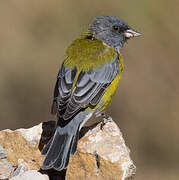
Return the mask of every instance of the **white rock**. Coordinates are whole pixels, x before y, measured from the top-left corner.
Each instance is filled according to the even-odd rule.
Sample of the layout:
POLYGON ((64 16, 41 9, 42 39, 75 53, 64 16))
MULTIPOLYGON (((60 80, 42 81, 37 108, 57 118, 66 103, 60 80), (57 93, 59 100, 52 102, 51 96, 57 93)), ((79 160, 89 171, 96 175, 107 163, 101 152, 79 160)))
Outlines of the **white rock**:
POLYGON ((12 178, 9 179, 11 180, 49 180, 48 176, 46 175, 44 175, 35 170, 31 170, 24 172, 24 173, 19 175, 12 178))
POLYGON ((102 129, 101 128, 101 123, 100 123, 95 127, 87 132, 85 135, 85 141, 81 140, 78 145, 79 150, 82 152, 92 153, 92 155, 95 151, 99 156, 113 163, 115 163, 114 162, 119 164, 123 172, 123 175, 122 180, 132 176, 135 172, 136 167, 135 166, 132 161, 130 157, 130 151, 126 145, 121 132, 119 128, 115 122, 111 120, 106 122, 102 129))
MULTIPOLYGON (((42 123, 41 123, 38 125, 34 126, 31 128, 26 129, 22 128, 16 130, 14 131, 18 131, 27 141, 30 145, 35 146, 39 141, 41 137, 42 131, 42 123)), ((10 133, 13 132, 15 132, 9 129, 5 129, 6 130, 2 130, 10 133)))
POLYGON ((40 123, 40 124, 28 129, 23 129, 23 128, 16 130, 21 133, 21 134, 28 142, 29 143, 31 144, 29 145, 35 146, 39 141, 41 136, 42 130, 42 123, 40 123))

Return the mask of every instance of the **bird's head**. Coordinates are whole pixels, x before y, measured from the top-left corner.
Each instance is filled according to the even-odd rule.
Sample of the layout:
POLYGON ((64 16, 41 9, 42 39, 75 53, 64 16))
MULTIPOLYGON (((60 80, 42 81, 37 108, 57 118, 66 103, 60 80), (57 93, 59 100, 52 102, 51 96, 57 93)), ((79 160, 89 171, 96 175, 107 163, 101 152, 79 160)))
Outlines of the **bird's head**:
POLYGON ((114 48, 119 52, 120 52, 120 48, 123 47, 124 43, 129 39, 133 37, 139 36, 140 34, 133 29, 123 20, 119 18, 110 16, 97 16, 89 27, 89 31, 94 34, 94 36, 98 39, 102 41, 108 45, 114 48))

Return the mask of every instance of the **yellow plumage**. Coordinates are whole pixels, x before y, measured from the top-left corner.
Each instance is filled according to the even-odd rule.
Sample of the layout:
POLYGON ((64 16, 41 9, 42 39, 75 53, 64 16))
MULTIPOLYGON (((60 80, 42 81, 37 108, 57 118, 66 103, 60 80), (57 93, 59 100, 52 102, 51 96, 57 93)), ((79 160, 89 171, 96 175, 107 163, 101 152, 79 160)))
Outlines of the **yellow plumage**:
POLYGON ((105 93, 100 101, 97 106, 93 107, 88 107, 85 111, 95 110, 104 111, 111 101, 114 94, 117 88, 123 69, 123 59, 121 55, 113 48, 95 38, 96 37, 90 37, 94 39, 93 40, 86 38, 89 36, 94 36, 90 33, 85 31, 81 37, 73 41, 73 42, 69 47, 66 52, 64 63, 64 65, 71 69, 75 67, 77 68, 77 73, 73 84, 73 88, 74 90, 79 75, 81 71, 88 71, 97 69, 101 66, 112 61, 116 58, 119 57, 119 73, 114 79, 111 83, 106 89, 105 93))
POLYGON ((121 77, 123 69, 123 59, 121 55, 119 55, 119 66, 120 72, 114 79, 108 87, 107 87, 105 92, 102 98, 97 107, 98 109, 99 107, 101 111, 104 111, 107 107, 111 101, 113 97, 118 86, 119 81, 121 77))
POLYGON ((65 57, 64 58, 64 65, 72 69, 75 67, 77 67, 78 71, 84 70, 82 71, 88 71, 92 69, 96 69, 100 66, 106 63, 113 61, 118 55, 118 53, 112 48, 101 41, 93 37, 94 39, 93 40, 86 38, 90 35, 86 36, 86 37, 83 35, 79 38, 73 41, 73 43, 67 48, 65 57))
POLYGON ((97 16, 89 27, 87 31, 83 33, 80 37, 73 41, 71 45, 67 48, 63 63, 58 73, 54 91, 54 96, 51 111, 53 115, 57 113, 58 121, 54 135, 42 152, 46 157, 41 168, 44 169, 49 169, 53 168, 59 171, 66 169, 69 162, 70 154, 74 154, 76 152, 79 134, 80 130, 93 114, 97 114, 105 110, 111 101, 116 90, 123 70, 123 60, 120 54, 120 50, 128 39, 133 37, 141 35, 135 31, 123 20, 119 18, 108 16, 97 16))

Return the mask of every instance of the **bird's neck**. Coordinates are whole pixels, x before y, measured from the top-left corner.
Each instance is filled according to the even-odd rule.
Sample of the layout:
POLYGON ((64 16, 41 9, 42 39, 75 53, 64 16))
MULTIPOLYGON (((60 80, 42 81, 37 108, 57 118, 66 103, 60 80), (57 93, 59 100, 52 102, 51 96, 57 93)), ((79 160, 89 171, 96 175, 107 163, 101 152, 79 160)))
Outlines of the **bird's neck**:
POLYGON ((106 42, 102 41, 102 40, 97 38, 93 33, 88 30, 84 31, 81 35, 82 38, 87 39, 95 40, 99 40, 103 42, 104 45, 105 43, 105 45, 115 49, 120 55, 120 50, 123 46, 123 45, 122 41, 121 44, 117 45, 119 46, 114 47, 109 44, 106 42))

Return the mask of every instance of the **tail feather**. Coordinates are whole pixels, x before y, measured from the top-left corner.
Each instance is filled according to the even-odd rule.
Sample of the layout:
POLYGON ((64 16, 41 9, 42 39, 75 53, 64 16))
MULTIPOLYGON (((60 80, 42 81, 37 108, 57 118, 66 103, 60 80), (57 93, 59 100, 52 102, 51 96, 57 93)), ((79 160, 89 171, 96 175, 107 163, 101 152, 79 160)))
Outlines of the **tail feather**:
POLYGON ((78 122, 75 121, 75 119, 72 119, 67 125, 63 127, 58 126, 53 137, 42 151, 42 154, 47 156, 46 157, 41 168, 44 169, 49 169, 53 168, 59 171, 66 168, 69 162, 70 154, 74 154, 75 153, 77 148, 78 134, 79 129, 80 125, 80 121, 78 122))
POLYGON ((46 145, 42 150, 41 153, 42 155, 46 155, 48 151, 50 146, 53 139, 54 138, 51 138, 46 145))
POLYGON ((81 112, 70 121, 68 122, 64 122, 59 120, 54 136, 52 137, 46 146, 42 151, 42 155, 46 155, 46 158, 45 158, 41 168, 45 170, 53 168, 57 170, 58 171, 60 171, 64 169, 68 166, 70 155, 75 153, 77 148, 77 145, 79 137, 79 131, 80 129, 87 120, 91 117, 92 113, 93 112, 81 112))
POLYGON ((73 139, 73 145, 71 150, 71 154, 75 154, 77 147, 79 136, 79 127, 76 135, 73 139))
POLYGON ((70 157, 71 151, 72 145, 73 147, 72 141, 73 143, 73 139, 72 137, 71 143, 68 149, 66 149, 66 156, 62 156, 58 155, 60 156, 58 157, 53 165, 53 168, 59 171, 66 168, 68 165, 70 157))

